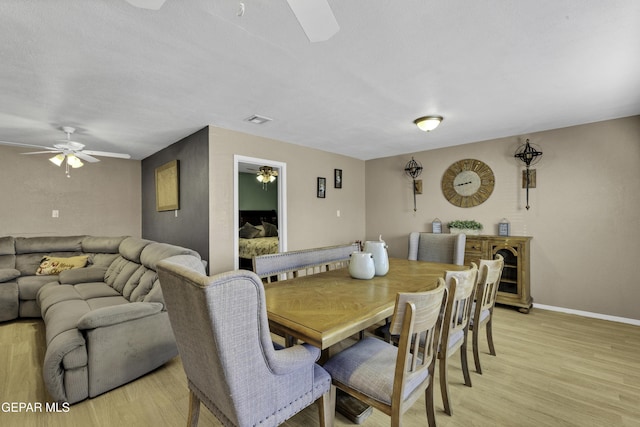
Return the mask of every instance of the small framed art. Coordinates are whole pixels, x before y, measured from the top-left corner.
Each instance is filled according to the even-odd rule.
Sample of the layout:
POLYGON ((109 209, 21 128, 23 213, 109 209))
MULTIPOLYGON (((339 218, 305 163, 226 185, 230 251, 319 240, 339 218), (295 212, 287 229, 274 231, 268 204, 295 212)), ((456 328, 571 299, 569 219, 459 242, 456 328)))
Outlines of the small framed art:
POLYGON ((326 194, 326 178, 322 177, 318 177, 317 180, 317 198, 325 198, 326 194))
POLYGON ((334 188, 342 188, 342 170, 340 169, 334 169, 334 188))

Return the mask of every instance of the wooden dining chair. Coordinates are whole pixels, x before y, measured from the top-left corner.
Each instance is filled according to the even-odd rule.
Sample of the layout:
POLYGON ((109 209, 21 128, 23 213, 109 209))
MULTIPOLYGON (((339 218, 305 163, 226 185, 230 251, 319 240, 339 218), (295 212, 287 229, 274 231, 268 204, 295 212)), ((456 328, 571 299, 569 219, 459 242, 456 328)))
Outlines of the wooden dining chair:
POLYGON ((492 322, 495 303, 504 264, 504 258, 497 253, 494 260, 480 260, 476 294, 476 299, 474 303, 470 325, 472 332, 472 343, 475 366, 477 373, 482 374, 479 353, 479 342, 480 328, 485 327, 487 339, 490 354, 496 356, 492 333, 492 322))
POLYGON ((445 414, 452 415, 452 407, 449 395, 448 378, 448 359, 459 350, 462 370, 465 385, 471 387, 471 379, 469 373, 467 357, 467 338, 472 305, 475 292, 478 269, 475 264, 471 263, 471 269, 460 271, 446 271, 444 282, 441 277, 438 281, 443 281, 448 289, 450 294, 443 316, 442 337, 438 353, 440 385, 445 414))
POLYGON ((337 388, 390 416, 392 426, 402 426, 402 416, 421 395, 425 393, 426 408, 428 425, 432 427, 436 426, 433 395, 433 381, 437 350, 440 339, 441 321, 441 310, 447 300, 447 291, 441 283, 435 290, 417 293, 401 293, 397 295, 394 315, 391 324, 391 332, 399 335, 398 347, 373 337, 367 337, 330 358, 323 366, 331 375, 333 383, 337 388))

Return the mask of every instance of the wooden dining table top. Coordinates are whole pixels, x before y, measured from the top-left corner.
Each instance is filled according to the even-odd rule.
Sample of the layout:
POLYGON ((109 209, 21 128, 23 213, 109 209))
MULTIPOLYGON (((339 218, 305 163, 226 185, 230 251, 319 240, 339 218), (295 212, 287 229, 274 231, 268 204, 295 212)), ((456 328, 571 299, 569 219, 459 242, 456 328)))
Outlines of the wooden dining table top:
POLYGON ((291 336, 324 350, 337 343, 393 315, 397 292, 416 292, 434 289, 437 285, 438 278, 444 277, 446 270, 463 270, 469 267, 447 264, 391 258, 389 272, 384 276, 377 276, 368 280, 353 279, 346 268, 339 269, 272 283, 265 285, 266 302, 268 318, 271 325, 291 336))

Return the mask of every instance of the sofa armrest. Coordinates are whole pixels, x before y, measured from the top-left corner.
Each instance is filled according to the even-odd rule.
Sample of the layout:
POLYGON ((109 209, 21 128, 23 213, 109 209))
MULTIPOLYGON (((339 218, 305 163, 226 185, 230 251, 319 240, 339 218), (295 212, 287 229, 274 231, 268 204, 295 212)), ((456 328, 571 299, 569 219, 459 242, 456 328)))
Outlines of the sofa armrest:
POLYGON ((153 303, 136 302, 100 308, 92 310, 81 317, 78 321, 77 328, 81 330, 95 329, 101 327, 109 326, 134 320, 150 316, 162 312, 163 305, 159 303, 153 303))
POLYGON ((85 268, 77 268, 63 271, 59 273, 58 281, 62 284, 67 284, 72 285, 80 283, 100 282, 104 281, 104 277, 107 269, 106 267, 89 267, 85 268))
POLYGON ((19 270, 10 268, 0 268, 0 282, 5 282, 10 281, 20 276, 21 274, 19 270))

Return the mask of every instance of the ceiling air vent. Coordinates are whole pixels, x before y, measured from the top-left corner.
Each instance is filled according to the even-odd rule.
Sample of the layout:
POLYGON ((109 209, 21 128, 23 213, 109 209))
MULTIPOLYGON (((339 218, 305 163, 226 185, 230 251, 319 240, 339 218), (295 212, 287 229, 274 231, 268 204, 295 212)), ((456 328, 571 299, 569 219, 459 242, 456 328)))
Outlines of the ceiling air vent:
POLYGON ((273 119, 266 117, 257 115, 253 115, 245 119, 247 121, 256 124, 263 124, 272 120, 273 119))

